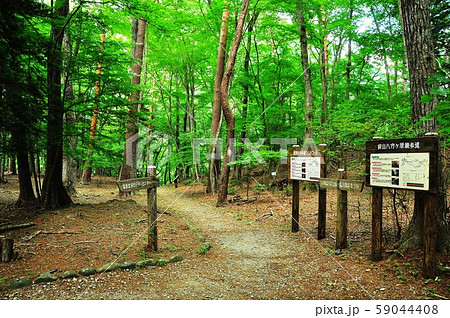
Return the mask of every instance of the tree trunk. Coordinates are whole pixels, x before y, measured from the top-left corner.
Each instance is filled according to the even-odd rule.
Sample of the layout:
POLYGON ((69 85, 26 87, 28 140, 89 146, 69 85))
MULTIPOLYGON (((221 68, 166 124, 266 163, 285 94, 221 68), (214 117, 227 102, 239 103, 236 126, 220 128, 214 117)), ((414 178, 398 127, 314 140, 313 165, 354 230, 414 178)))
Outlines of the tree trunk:
MULTIPOLYGON (((346 96, 347 100, 350 100, 350 81, 351 83, 350 76, 351 71, 352 45, 352 38, 351 31, 349 31, 348 48, 348 58, 346 72, 346 96)), ((353 15, 353 2, 354 1, 350 0, 350 4, 349 23, 351 27, 353 15)))
POLYGON ((305 19, 303 13, 303 7, 302 3, 298 2, 297 5, 297 12, 298 26, 300 34, 301 50, 301 55, 303 72, 305 91, 305 128, 304 139, 313 138, 313 98, 311 78, 311 73, 309 63, 309 54, 308 49, 306 28, 305 23, 305 19))
MULTIPOLYGON (((386 49, 384 43, 384 39, 382 42, 382 52, 385 69, 387 85, 388 93, 388 100, 391 101, 392 97, 392 90, 391 86, 390 77, 389 66, 387 60, 387 56, 386 49)), ((381 31, 379 23, 374 10, 373 6, 370 6, 371 13, 378 32, 379 33, 381 34, 381 31)))
MULTIPOLYGON (((437 98, 432 98, 429 103, 422 103, 422 97, 429 94, 433 84, 428 83, 428 79, 435 73, 435 62, 434 47, 431 29, 430 18, 430 0, 399 0, 399 5, 402 22, 402 26, 405 50, 409 74, 410 84, 411 118, 414 125, 436 108, 437 102, 437 98)), ((435 119, 431 120, 426 120, 421 122, 422 133, 437 131, 437 124, 435 119)))
POLYGON ((8 169, 12 176, 13 175, 17 175, 16 164, 16 159, 15 155, 11 155, 9 161, 9 169, 8 169))
POLYGON ((100 78, 103 64, 101 56, 104 49, 105 38, 105 34, 100 34, 101 41, 100 44, 99 62, 98 62, 96 71, 97 79, 95 83, 95 101, 94 99, 95 106, 91 122, 90 131, 90 142, 88 150, 87 157, 83 174, 83 184, 88 184, 91 182, 92 174, 92 163, 93 163, 92 159, 94 142, 96 137, 98 117, 99 107, 98 100, 100 93, 101 86, 101 82, 100 78))
MULTIPOLYGON (((436 132, 438 129, 438 124, 434 117, 430 120, 420 120, 436 108, 437 102, 437 97, 429 97, 426 103, 422 102, 422 98, 426 95, 430 96, 430 91, 435 85, 428 82, 428 80, 435 72, 435 62, 434 47, 431 29, 430 16, 430 0, 399 0, 399 6, 402 24, 404 44, 410 81, 411 120, 413 124, 418 125, 421 131, 417 133, 436 132)), ((444 178, 441 179, 442 171, 439 171, 438 210, 438 249, 442 251, 450 251, 450 229, 446 219, 445 192, 445 187, 443 186, 444 178)), ((400 248, 404 251, 409 249, 418 247, 423 241, 423 208, 419 209, 415 208, 411 223, 399 243, 400 248)))
POLYGON ((51 47, 49 50, 47 70, 48 88, 48 103, 47 126, 47 156, 45 174, 43 184, 43 199, 44 207, 57 207, 73 203, 70 197, 67 193, 63 185, 62 178, 63 136, 63 119, 64 107, 61 95, 61 74, 62 62, 61 53, 64 29, 63 31, 60 20, 68 15, 69 7, 69 0, 57 0, 55 5, 54 18, 52 22, 51 33, 51 47))
MULTIPOLYGON (((76 187, 78 164, 76 160, 71 157, 71 154, 63 154, 63 183, 69 195, 77 194, 76 187)), ((69 128, 69 130, 65 135, 70 149, 75 153, 78 143, 78 138, 73 131, 78 120, 75 112, 69 109, 65 114, 64 119, 66 124, 69 128)), ((70 71, 66 71, 65 75, 64 92, 63 96, 65 101, 69 101, 74 100, 73 82, 70 75, 70 71)), ((64 35, 63 45, 68 57, 72 57, 72 43, 68 34, 64 35)), ((70 62, 68 58, 65 62, 66 69, 70 67, 70 62)))
POLYGON ((322 92, 322 104, 321 121, 321 125, 323 125, 327 122, 328 114, 328 65, 329 61, 328 44, 327 34, 328 36, 326 13, 323 7, 321 11, 322 17, 321 22, 323 30, 322 43, 320 57, 321 55, 321 70, 322 92))
MULTIPOLYGON (((242 123, 243 121, 242 130, 240 136, 240 141, 242 141, 246 138, 247 134, 247 123, 246 125, 248 109, 249 93, 250 86, 249 88, 250 68, 250 55, 252 40, 252 36, 253 28, 255 24, 258 17, 258 13, 255 13, 251 20, 249 22, 248 28, 247 45, 244 63, 244 71, 246 80, 243 86, 244 94, 242 102, 243 106, 242 113, 242 123)), ((239 181, 242 179, 242 165, 238 164, 236 167, 236 175, 239 181)), ((237 158, 241 157, 244 150, 244 146, 239 146, 237 153, 237 158)))
POLYGON ((1 153, 0 168, 0 184, 5 183, 6 183, 6 181, 4 177, 5 158, 7 156, 3 153, 1 153))
POLYGON ((398 87, 398 60, 395 60, 394 65, 394 76, 393 83, 394 89, 394 93, 397 94, 398 90, 397 85, 398 87))
POLYGON ((18 168, 19 176, 19 191, 20 189, 19 197, 15 204, 19 206, 26 204, 33 204, 37 203, 36 197, 34 193, 31 180, 31 176, 29 162, 27 153, 19 152, 17 155, 18 168))
POLYGON ((215 78, 214 89, 214 97, 211 127, 211 138, 215 138, 211 144, 209 154, 208 182, 207 186, 206 193, 216 193, 218 183, 217 181, 220 169, 220 154, 218 159, 217 156, 217 148, 218 138, 220 133, 221 123, 221 83, 223 77, 226 53, 229 18, 228 0, 225 0, 222 16, 222 20, 219 43, 215 78))
POLYGON ((133 75, 131 79, 131 84, 136 86, 134 93, 129 98, 131 103, 128 112, 126 128, 125 164, 122 165, 122 172, 121 179, 123 180, 137 177, 137 135, 139 131, 137 124, 137 113, 139 110, 139 102, 141 99, 141 91, 139 86, 141 83, 141 78, 143 58, 145 43, 146 20, 140 18, 138 19, 133 19, 132 24, 132 35, 133 47, 132 54, 135 62, 132 67, 132 71, 133 75))
POLYGON ((12 261, 15 257, 14 248, 14 243, 13 239, 10 238, 0 237, 0 262, 4 263, 12 261))
POLYGON ((224 158, 219 184, 218 199, 217 206, 224 206, 227 202, 227 196, 228 184, 230 168, 227 164, 230 162, 233 151, 234 141, 235 117, 229 105, 229 101, 228 97, 229 91, 229 86, 234 67, 239 46, 242 39, 244 23, 249 5, 249 0, 244 0, 242 6, 238 21, 232 46, 227 64, 221 84, 221 97, 223 114, 227 124, 227 147, 224 158))
POLYGON ((36 161, 35 161, 33 153, 30 152, 28 158, 29 162, 30 172, 33 176, 36 194, 37 198, 39 204, 41 199, 40 189, 40 185, 38 181, 36 165, 36 161))

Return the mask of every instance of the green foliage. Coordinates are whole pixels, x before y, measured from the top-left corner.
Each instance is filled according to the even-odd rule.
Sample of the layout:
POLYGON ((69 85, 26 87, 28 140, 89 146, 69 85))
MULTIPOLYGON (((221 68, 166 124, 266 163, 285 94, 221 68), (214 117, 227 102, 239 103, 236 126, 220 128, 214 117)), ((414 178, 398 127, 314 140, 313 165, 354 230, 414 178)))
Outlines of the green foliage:
MULTIPOLYGON (((65 30, 71 45, 63 53, 65 80, 71 80, 74 96, 64 96, 65 109, 75 114, 76 124, 66 122, 64 129, 65 144, 64 154, 75 159, 81 169, 85 166, 89 150, 93 151, 91 166, 96 170, 106 169, 116 176, 124 159, 125 134, 128 116, 135 118, 144 139, 150 127, 152 134, 147 157, 140 158, 138 170, 144 172, 147 163, 155 164, 162 183, 172 182, 175 177, 187 185, 208 172, 208 143, 201 146, 200 163, 193 163, 193 143, 195 138, 210 138, 214 84, 223 1, 118 1, 73 2, 65 30), (130 21, 133 17, 147 20, 146 45, 140 85, 131 85, 132 45, 130 21), (138 113, 130 113, 129 96, 138 89, 141 96, 138 113), (95 140, 90 138, 91 118, 98 108, 98 124, 95 140), (70 137, 77 137, 77 147, 72 150, 70 137), (105 43, 100 43, 100 34, 106 34, 105 43), (100 83, 100 93, 95 92, 96 83, 100 83), (96 74, 101 61, 101 73, 96 74)), ((407 78, 397 5, 395 0, 377 0, 369 6, 363 1, 316 0, 304 3, 314 101, 314 120, 312 126, 316 143, 328 143, 330 158, 338 158, 337 145, 345 144, 350 149, 362 150, 366 141, 376 135, 389 138, 414 136, 410 118, 409 93, 403 89, 403 81, 407 78), (322 59, 325 35, 328 40, 327 106, 328 120, 321 124, 323 90, 322 59), (352 57, 349 65, 348 45, 350 38, 352 42, 352 57), (391 98, 388 93, 388 75, 385 69, 385 60, 388 64, 391 98), (355 14, 349 20, 350 2, 355 14), (348 88, 346 76, 348 66, 350 70, 348 88)), ((264 173, 279 164, 280 146, 269 143, 271 138, 297 138, 300 145, 306 125, 304 118, 304 87, 295 1, 270 1, 252 3, 247 19, 244 36, 237 57, 229 99, 235 115, 237 159, 228 165, 264 173), (243 131, 252 145, 239 140, 243 131), (255 22, 250 29, 250 20, 255 22)), ((1 138, 2 152, 12 152, 20 145, 43 152, 45 142, 46 66, 45 56, 50 30, 49 5, 34 1, 17 0, 2 6, 0 40, 1 138), (10 136, 21 131, 26 144, 10 136)), ((438 118, 441 133, 448 138, 450 131, 450 114, 448 66, 443 58, 446 17, 434 14, 432 23, 437 46, 439 69, 432 81, 438 85, 424 101, 439 98, 437 109, 429 116, 438 118)), ((240 2, 231 2, 227 50, 231 45, 240 2)), ((447 12, 448 8, 439 2, 433 2, 433 12, 447 12)), ((226 130, 224 120, 219 135, 225 148, 226 130)), ((138 152, 147 156, 147 150, 141 142, 138 152)), ((253 191, 261 193, 265 189, 257 184, 253 191)), ((292 189, 288 188, 283 191, 289 196, 292 189)), ((233 194, 237 190, 230 188, 229 193, 233 194)))
POLYGON ((440 129, 439 131, 446 139, 448 143, 450 140, 450 77, 449 75, 450 71, 450 67, 442 66, 438 71, 433 77, 429 79, 429 83, 437 85, 430 90, 431 95, 424 95, 422 99, 422 103, 428 103, 434 98, 438 98, 438 103, 436 109, 429 116, 425 117, 425 120, 436 117, 439 123, 440 129))

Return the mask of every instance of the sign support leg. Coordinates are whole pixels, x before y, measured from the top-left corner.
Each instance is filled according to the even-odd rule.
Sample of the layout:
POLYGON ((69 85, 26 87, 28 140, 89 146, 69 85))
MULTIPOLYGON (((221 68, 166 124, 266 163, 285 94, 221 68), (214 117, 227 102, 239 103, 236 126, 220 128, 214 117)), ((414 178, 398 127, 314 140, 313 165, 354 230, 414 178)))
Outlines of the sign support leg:
MULTIPOLYGON (((342 249, 347 248, 348 243, 347 242, 348 223, 347 206, 347 192, 339 189, 337 191, 337 206, 336 229, 336 249, 342 249)), ((346 179, 346 171, 343 169, 339 169, 339 179, 346 179)))
POLYGON ((299 181, 297 180, 293 180, 293 184, 292 203, 292 226, 291 231, 294 233, 299 231, 299 181))
MULTIPOLYGON (((155 186, 147 189, 147 202, 148 224, 148 244, 147 248, 152 251, 158 251, 157 225, 157 187, 155 186)), ((156 167, 150 165, 147 169, 147 176, 156 178, 156 167)))
POLYGON ((378 261, 382 260, 382 204, 383 188, 372 187, 372 242, 371 261, 378 261))
POLYGON ((156 186, 151 188, 147 189, 147 200, 148 222, 148 249, 154 251, 158 251, 157 236, 157 205, 156 190, 156 186))
POLYGON ((433 193, 428 193, 425 195, 424 210, 424 229, 423 248, 424 252, 423 263, 423 276, 426 278, 432 278, 436 277, 436 258, 437 236, 437 230, 438 232, 437 223, 437 194, 433 193))
POLYGON ((319 189, 319 197, 318 218, 318 240, 324 239, 326 236, 326 208, 327 190, 325 189, 319 189))
MULTIPOLYGON (((319 188, 319 192, 318 213, 318 240, 324 239, 326 236, 326 208, 327 196, 327 192, 326 188, 319 188)), ((320 178, 326 178, 326 172, 327 168, 326 161, 326 155, 324 150, 326 146, 324 143, 321 152, 322 159, 321 162, 321 167, 320 178)))

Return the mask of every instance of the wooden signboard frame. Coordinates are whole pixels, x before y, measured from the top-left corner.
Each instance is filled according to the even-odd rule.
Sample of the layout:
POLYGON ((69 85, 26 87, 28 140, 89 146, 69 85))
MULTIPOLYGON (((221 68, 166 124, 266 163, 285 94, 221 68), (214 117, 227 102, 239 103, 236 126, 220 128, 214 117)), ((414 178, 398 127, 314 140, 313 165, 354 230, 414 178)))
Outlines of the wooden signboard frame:
MULTIPOLYGON (((292 219, 291 232, 299 232, 299 195, 300 189, 299 182, 302 181, 313 182, 317 183, 322 178, 326 178, 326 155, 325 151, 327 146, 326 144, 321 144, 318 146, 311 147, 305 151, 305 147, 296 146, 288 148, 288 157, 289 173, 288 178, 293 182, 292 207, 292 219), (292 158, 320 158, 319 174, 315 175, 313 179, 302 178, 294 179, 291 178, 291 168, 292 158)), ((319 188, 318 213, 318 240, 325 238, 326 233, 326 188, 319 188)), ((305 160, 305 169, 308 169, 306 162, 312 160, 305 160)))
POLYGON ((366 185, 372 187, 372 247, 371 258, 375 261, 382 260, 382 214, 383 188, 395 188, 407 190, 419 191, 424 194, 416 197, 424 200, 415 200, 415 206, 424 211, 424 236, 423 243, 424 247, 423 268, 423 277, 435 277, 436 273, 437 219, 437 196, 439 185, 439 135, 414 138, 384 140, 380 138, 366 142, 366 185), (390 168, 392 171, 392 184, 376 181, 375 168, 382 170, 382 174, 389 176, 390 168), (390 158, 392 158, 392 167, 388 167, 390 158), (402 177, 407 180, 401 181, 402 177))
POLYGON ((132 179, 117 181, 116 183, 118 187, 121 192, 131 192, 146 189, 147 191, 147 203, 148 225, 148 242, 147 249, 153 251, 158 251, 157 226, 157 194, 156 190, 159 185, 159 179, 155 175, 155 170, 150 167, 147 170, 147 175, 151 175, 149 177, 132 179))
MULTIPOLYGON (((427 191, 433 193, 437 193, 438 187, 438 181, 437 177, 438 173, 438 161, 439 137, 417 137, 419 138, 398 139, 382 140, 384 139, 375 140, 366 142, 366 182, 367 186, 384 188, 389 187, 407 190, 416 190, 427 191), (424 190, 425 186, 411 186, 394 185, 378 186, 371 177, 373 171, 371 171, 371 155, 387 155, 394 156, 394 154, 398 154, 399 158, 405 158, 402 160, 407 161, 406 154, 410 155, 413 160, 415 154, 429 154, 429 168, 428 177, 426 181, 428 184, 428 190, 424 190)), ((400 162, 400 167, 397 166, 393 167, 392 172, 397 171, 401 172, 402 167, 400 162)), ((414 183, 414 176, 412 176, 410 185, 414 183)))

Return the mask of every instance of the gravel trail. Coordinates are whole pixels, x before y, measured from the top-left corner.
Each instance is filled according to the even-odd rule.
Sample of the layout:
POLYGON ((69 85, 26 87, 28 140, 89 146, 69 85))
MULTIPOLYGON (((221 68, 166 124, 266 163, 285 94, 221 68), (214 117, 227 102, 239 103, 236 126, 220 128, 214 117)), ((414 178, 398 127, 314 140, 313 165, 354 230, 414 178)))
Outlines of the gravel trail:
POLYGON ((371 299, 366 291, 358 284, 305 232, 293 233, 268 226, 261 222, 247 222, 239 220, 224 208, 216 208, 205 203, 194 197, 183 195, 170 187, 160 187, 158 191, 158 205, 160 210, 170 209, 172 215, 185 218, 205 236, 212 245, 212 249, 205 254, 186 259, 179 263, 170 264, 166 266, 133 271, 115 272, 93 277, 75 279, 71 281, 62 281, 41 285, 34 285, 10 294, 8 298, 51 299, 371 299))

